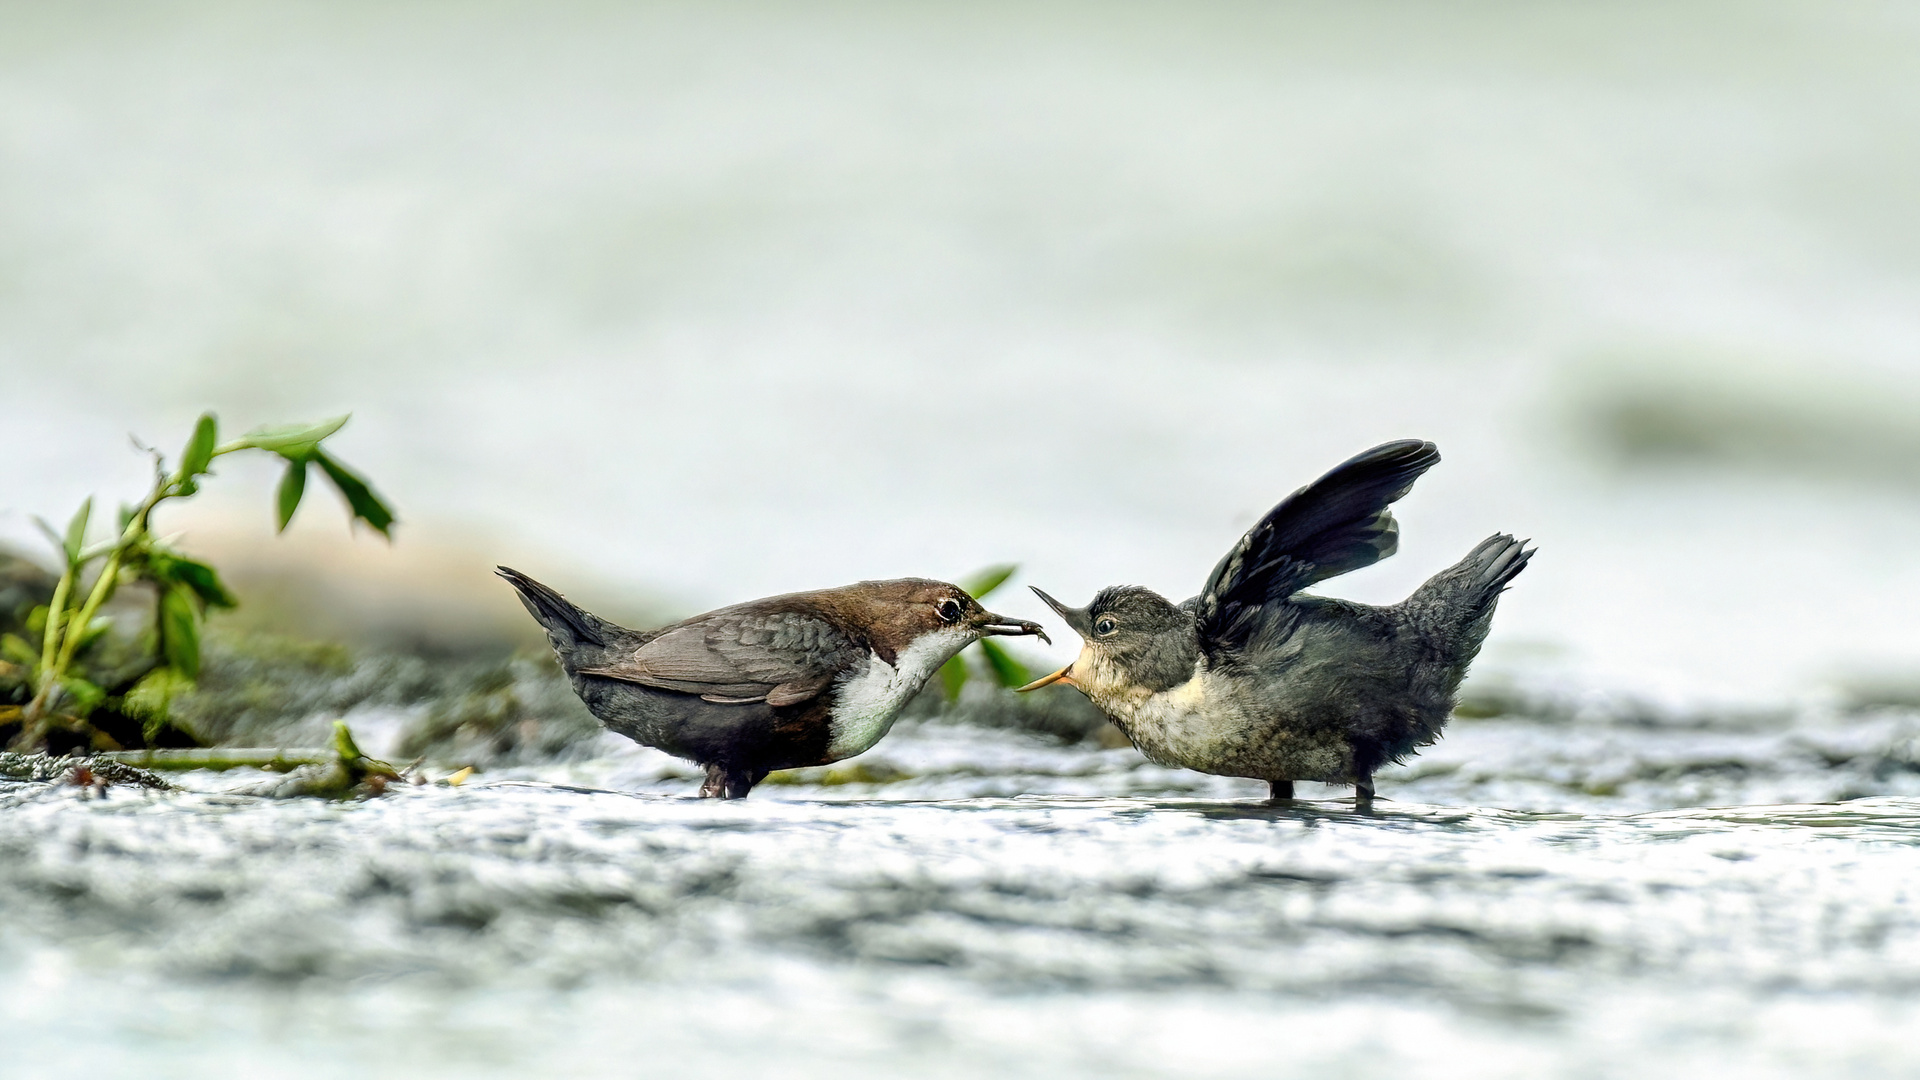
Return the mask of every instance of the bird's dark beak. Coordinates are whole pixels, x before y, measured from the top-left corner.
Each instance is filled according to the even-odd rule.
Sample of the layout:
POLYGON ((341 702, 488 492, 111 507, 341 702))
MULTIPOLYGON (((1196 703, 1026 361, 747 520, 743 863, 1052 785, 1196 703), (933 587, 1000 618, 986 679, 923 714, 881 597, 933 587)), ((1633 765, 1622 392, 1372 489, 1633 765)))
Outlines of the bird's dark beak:
POLYGON ((1027 621, 1014 619, 986 612, 981 620, 975 624, 976 631, 983 636, 1036 636, 1050 645, 1050 638, 1039 624, 1027 621))
POLYGON ((1036 587, 1029 587, 1077 633, 1084 639, 1091 639, 1091 621, 1085 609, 1077 609, 1068 607, 1036 587))

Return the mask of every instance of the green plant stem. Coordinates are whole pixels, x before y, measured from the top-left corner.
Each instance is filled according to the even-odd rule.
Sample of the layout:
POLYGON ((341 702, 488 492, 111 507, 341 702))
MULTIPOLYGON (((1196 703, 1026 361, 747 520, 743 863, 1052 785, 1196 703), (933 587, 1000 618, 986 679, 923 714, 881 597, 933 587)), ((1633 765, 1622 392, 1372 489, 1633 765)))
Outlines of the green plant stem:
MULTIPOLYGON (((344 415, 315 425, 256 430, 240 439, 213 446, 218 426, 212 413, 201 416, 175 474, 166 473, 164 456, 153 451, 154 481, 148 496, 128 517, 119 537, 84 547, 91 499, 62 536, 47 530, 66 557, 66 567, 58 583, 45 619, 32 701, 15 713, 23 722, 13 747, 28 751, 39 749, 52 722, 93 730, 80 718, 55 713, 68 682, 67 677, 102 605, 113 592, 132 552, 132 575, 161 587, 161 610, 154 615, 167 666, 173 664, 176 652, 167 628, 169 601, 176 602, 173 630, 181 634, 178 655, 193 668, 206 603, 230 607, 234 602, 210 567, 187 560, 154 545, 150 530, 150 515, 165 499, 195 495, 214 458, 245 450, 258 450, 280 455, 304 478, 307 466, 315 463, 347 500, 353 521, 364 521, 391 540, 392 513, 365 482, 320 450, 320 443, 340 429, 349 419, 344 415), (103 557, 106 562, 77 611, 68 614, 87 567, 103 557), (191 580, 154 577, 155 555, 164 554, 169 566, 191 568, 191 580), (189 608, 184 614, 176 609, 182 597, 189 608), (192 594, 168 592, 185 588, 192 594)), ((281 529, 285 527, 300 493, 294 490, 292 504, 281 507, 281 529)), ((360 768, 357 752, 340 758, 344 768, 360 768)), ((193 677, 176 669, 174 675, 192 686, 193 677)))
POLYGON ((43 718, 52 705, 60 680, 47 674, 54 671, 60 643, 66 604, 76 574, 76 566, 70 563, 60 578, 50 603, 43 631, 42 654, 39 685, 34 696, 21 713, 22 728, 15 741, 15 746, 28 750, 35 748, 44 739, 46 726, 43 718))
POLYGON ((56 657, 67 599, 75 577, 75 566, 70 563, 59 580, 48 607, 48 613, 43 630, 43 644, 40 670, 44 672, 52 669, 56 657))
POLYGON ((129 521, 120 538, 108 555, 108 560, 79 612, 71 619, 61 619, 78 568, 70 565, 57 586, 43 633, 43 657, 40 686, 34 698, 22 712, 23 726, 19 741, 24 744, 37 743, 44 735, 44 717, 52 704, 81 639, 116 582, 124 551, 144 533, 152 510, 172 493, 172 485, 163 478, 129 521))
POLYGON ((242 768, 257 768, 285 772, 301 766, 331 764, 338 760, 337 751, 331 748, 313 748, 263 749, 214 747, 210 748, 153 749, 109 752, 93 755, 96 759, 109 760, 153 770, 189 770, 202 769, 220 771, 242 768))
POLYGON ((116 550, 110 556, 81 609, 67 625, 56 664, 50 675, 56 681, 64 675, 88 626, 107 596, 112 590, 118 574, 122 555, 121 550, 116 550))

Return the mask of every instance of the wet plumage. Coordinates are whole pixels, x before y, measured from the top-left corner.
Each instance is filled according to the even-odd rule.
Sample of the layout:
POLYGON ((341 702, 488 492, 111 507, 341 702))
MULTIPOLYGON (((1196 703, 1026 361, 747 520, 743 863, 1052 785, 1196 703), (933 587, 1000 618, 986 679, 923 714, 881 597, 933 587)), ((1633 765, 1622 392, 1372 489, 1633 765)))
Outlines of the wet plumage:
POLYGON ((1409 440, 1381 445, 1348 461, 1277 505, 1220 560, 1199 595, 1178 605, 1138 585, 1106 588, 1084 609, 1073 609, 1039 593, 1084 639, 1083 651, 1074 663, 1032 686, 1064 680, 1086 692, 1151 761, 1212 773, 1268 780, 1275 798, 1290 798, 1295 779, 1355 785, 1359 802, 1371 802, 1375 770, 1437 740, 1455 703, 1458 687, 1487 633, 1499 595, 1526 564, 1533 552, 1506 533, 1491 537, 1397 605, 1374 606, 1302 593, 1317 582, 1372 564, 1396 551, 1398 528, 1389 509, 1440 456, 1432 443, 1409 440))
POLYGON ((956 585, 920 579, 873 582, 749 601, 651 631, 629 630, 585 611, 528 576, 502 566, 497 572, 516 588, 525 607, 543 627, 574 688, 591 712, 612 731, 707 767, 703 796, 742 797, 772 770, 829 763, 863 752, 883 737, 904 705, 948 659, 982 635, 1043 633, 1037 625, 992 615, 956 585))

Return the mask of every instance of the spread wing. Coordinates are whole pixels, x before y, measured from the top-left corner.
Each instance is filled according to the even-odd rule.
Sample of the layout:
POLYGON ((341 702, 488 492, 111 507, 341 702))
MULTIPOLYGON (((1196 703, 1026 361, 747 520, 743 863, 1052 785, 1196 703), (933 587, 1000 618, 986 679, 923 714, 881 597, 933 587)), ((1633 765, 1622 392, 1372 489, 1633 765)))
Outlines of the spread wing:
POLYGON ((837 671, 864 651, 862 646, 824 619, 798 612, 719 611, 667 631, 615 662, 598 667, 577 669, 581 672, 699 696, 706 701, 725 704, 765 703, 777 707, 805 702, 827 689, 837 671))
POLYGON ((1257 633, 1284 635, 1290 624, 1283 607, 1296 592, 1318 581, 1367 566, 1392 554, 1397 546, 1398 527, 1387 507, 1406 494, 1420 475, 1440 460, 1434 443, 1404 440, 1380 445, 1345 462, 1275 506, 1217 564, 1199 596, 1188 602, 1196 617, 1202 649, 1210 656, 1247 647, 1257 633))

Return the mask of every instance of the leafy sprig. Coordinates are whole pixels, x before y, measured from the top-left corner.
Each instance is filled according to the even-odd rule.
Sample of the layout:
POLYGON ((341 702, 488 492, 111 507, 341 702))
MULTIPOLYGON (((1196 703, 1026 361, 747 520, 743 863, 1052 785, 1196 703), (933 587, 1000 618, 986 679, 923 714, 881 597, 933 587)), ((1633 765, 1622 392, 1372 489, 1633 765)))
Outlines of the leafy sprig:
POLYGON ((218 457, 246 450, 278 455, 288 464, 276 496, 277 528, 284 532, 302 500, 309 470, 316 465, 345 499, 350 516, 390 539, 395 515, 368 483, 321 447, 346 424, 346 415, 315 424, 256 429, 224 444, 219 442, 217 417, 208 412, 199 418, 180 456, 177 471, 168 472, 164 456, 153 451, 154 484, 144 501, 122 509, 114 537, 88 545, 86 541, 93 515, 93 498, 85 500, 63 531, 36 519, 62 557, 63 570, 47 607, 35 611, 27 629, 42 638, 37 649, 13 634, 0 639, 0 662, 23 670, 35 694, 26 706, 0 708, 0 723, 19 720, 23 727, 13 743, 14 749, 38 750, 52 724, 86 732, 86 716, 109 698, 108 691, 76 670, 74 658, 109 629, 98 613, 122 583, 150 584, 157 593, 153 626, 153 666, 119 699, 123 710, 143 719, 149 740, 168 723, 170 701, 196 684, 201 664, 201 630, 208 608, 231 608, 238 602, 212 567, 171 548, 151 532, 151 515, 164 501, 194 496, 218 457), (83 580, 92 563, 104 563, 81 597, 83 580))

